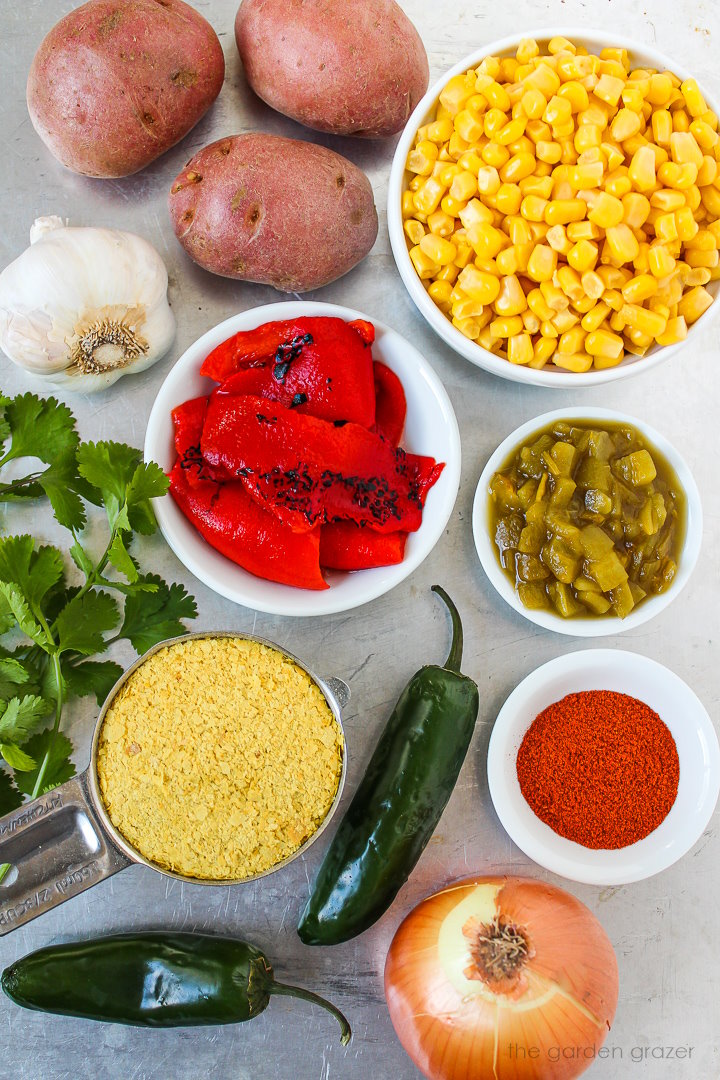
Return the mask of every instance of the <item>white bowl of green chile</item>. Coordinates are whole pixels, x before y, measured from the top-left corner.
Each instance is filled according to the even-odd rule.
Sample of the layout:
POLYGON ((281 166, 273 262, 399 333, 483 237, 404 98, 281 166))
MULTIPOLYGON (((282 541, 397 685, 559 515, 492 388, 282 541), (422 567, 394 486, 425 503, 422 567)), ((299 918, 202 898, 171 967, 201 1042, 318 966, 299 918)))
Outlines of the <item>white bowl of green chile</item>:
POLYGON ((476 548, 487 577, 503 599, 526 618, 544 628, 579 637, 604 636, 637 627, 662 611, 687 583, 698 558, 702 536, 702 510, 698 490, 688 466, 675 448, 658 432, 641 420, 607 409, 569 408, 546 413, 524 424, 507 437, 489 458, 478 483, 473 510, 473 529, 476 548))
POLYGON ((720 784, 720 749, 711 719, 693 691, 673 672, 648 657, 616 649, 597 649, 564 655, 536 669, 509 695, 495 721, 488 751, 488 781, 492 800, 503 827, 522 851, 540 865, 569 879, 596 885, 618 885, 643 879, 670 867, 697 842, 707 825, 717 801, 720 784))

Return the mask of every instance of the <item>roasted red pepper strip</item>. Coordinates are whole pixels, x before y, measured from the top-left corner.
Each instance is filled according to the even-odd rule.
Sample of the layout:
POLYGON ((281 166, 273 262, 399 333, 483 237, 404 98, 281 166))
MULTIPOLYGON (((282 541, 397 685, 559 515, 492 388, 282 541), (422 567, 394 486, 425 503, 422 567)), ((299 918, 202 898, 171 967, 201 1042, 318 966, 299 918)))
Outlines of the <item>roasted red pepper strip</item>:
POLYGON ((170 491, 179 508, 211 546, 251 573, 266 579, 303 588, 318 590, 328 588, 320 572, 319 559, 320 529, 298 535, 252 499, 239 481, 220 482, 212 477, 211 469, 198 453, 207 399, 198 398, 185 403, 173 411, 176 443, 179 455, 170 475, 170 491))
POLYGON ((346 517, 381 532, 416 531, 421 524, 423 500, 429 486, 434 483, 442 468, 429 458, 419 458, 394 449, 386 440, 356 424, 335 425, 252 396, 240 397, 215 396, 210 400, 201 443, 202 455, 209 464, 243 480, 248 490, 299 531, 338 517, 346 517))
POLYGON ((322 526, 320 537, 320 564, 329 569, 351 571, 398 564, 403 561, 407 535, 403 532, 381 533, 360 527, 351 521, 337 521, 322 526))
POLYGON ((374 361, 373 368, 376 402, 376 416, 373 430, 385 438, 394 446, 398 446, 404 429, 406 414, 406 399, 401 381, 393 371, 383 363, 374 361))
POLYGON ((324 419, 351 421, 370 428, 375 421, 375 390, 368 338, 374 337, 374 328, 368 323, 349 324, 338 318, 326 317, 310 317, 266 324, 252 331, 241 332, 219 346, 207 357, 200 371, 222 383, 221 392, 234 395, 254 394, 324 419))

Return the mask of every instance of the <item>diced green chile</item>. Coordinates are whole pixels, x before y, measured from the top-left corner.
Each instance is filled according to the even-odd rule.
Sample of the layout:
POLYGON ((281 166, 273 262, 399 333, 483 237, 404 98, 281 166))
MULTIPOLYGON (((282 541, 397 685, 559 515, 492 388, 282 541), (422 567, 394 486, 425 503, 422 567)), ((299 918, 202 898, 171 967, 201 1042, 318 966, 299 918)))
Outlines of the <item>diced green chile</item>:
POLYGON ((490 501, 489 527, 502 566, 526 608, 546 608, 567 618, 579 616, 625 616, 647 596, 665 591, 673 581, 684 536, 686 499, 677 476, 663 456, 634 429, 624 424, 597 424, 578 420, 558 422, 530 437, 525 445, 517 448, 492 479, 489 487, 490 501))

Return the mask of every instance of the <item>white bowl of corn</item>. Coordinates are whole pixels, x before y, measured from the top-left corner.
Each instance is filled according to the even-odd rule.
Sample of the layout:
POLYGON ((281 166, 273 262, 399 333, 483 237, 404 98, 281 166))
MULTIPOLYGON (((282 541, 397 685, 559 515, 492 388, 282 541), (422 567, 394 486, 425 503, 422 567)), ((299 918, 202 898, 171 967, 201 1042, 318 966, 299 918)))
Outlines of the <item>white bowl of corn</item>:
POLYGON ((710 97, 682 67, 651 48, 623 38, 562 28, 534 31, 534 38, 508 37, 477 50, 458 63, 430 89, 411 116, 395 151, 389 186, 388 221, 392 249, 401 276, 421 314, 453 349, 481 368, 511 380, 564 388, 600 384, 646 370, 677 352, 692 331, 713 316, 720 275, 720 141, 717 115, 710 97))

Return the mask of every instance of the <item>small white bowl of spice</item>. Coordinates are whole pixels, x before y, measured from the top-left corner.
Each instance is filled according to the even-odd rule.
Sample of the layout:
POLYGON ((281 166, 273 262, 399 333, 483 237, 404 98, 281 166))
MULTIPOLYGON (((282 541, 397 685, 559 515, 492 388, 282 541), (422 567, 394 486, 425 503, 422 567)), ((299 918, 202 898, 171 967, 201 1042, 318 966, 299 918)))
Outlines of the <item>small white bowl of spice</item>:
POLYGON ((711 719, 696 695, 675 673, 653 660, 630 652, 604 649, 579 652, 559 657, 535 670, 509 695, 495 722, 488 749, 488 781, 493 804, 504 828, 522 851, 541 866, 569 879, 595 885, 618 885, 647 878, 670 867, 698 841, 712 815, 720 786, 720 749, 711 719))

